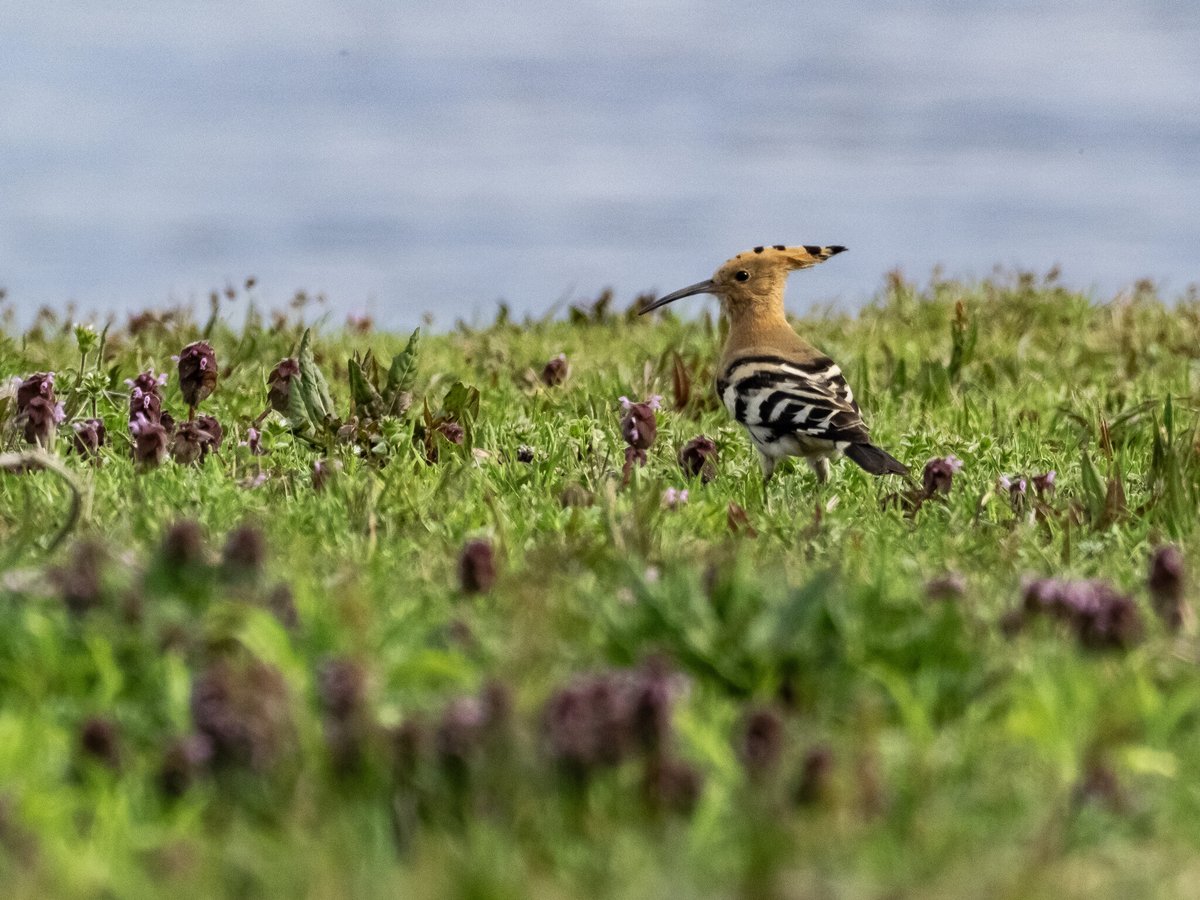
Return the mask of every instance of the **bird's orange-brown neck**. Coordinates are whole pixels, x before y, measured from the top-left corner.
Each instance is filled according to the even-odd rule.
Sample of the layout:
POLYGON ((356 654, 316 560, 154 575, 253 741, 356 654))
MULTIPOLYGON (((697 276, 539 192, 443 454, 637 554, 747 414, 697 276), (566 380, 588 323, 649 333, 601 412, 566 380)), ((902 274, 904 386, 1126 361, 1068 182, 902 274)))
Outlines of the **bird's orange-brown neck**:
POLYGON ((782 302, 767 305, 762 304, 746 307, 729 306, 726 310, 729 328, 723 348, 721 360, 722 367, 750 351, 761 354, 796 355, 803 357, 817 351, 798 335, 786 318, 782 302))

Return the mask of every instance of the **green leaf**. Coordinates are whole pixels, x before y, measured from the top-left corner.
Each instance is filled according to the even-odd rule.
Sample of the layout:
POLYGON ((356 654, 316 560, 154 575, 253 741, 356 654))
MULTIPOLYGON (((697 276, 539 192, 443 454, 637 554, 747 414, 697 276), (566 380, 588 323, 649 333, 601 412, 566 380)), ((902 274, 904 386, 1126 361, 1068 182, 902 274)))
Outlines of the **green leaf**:
POLYGON ((318 430, 323 427, 325 422, 334 415, 334 409, 327 382, 317 364, 311 346, 311 329, 305 329, 297 356, 301 368, 300 379, 300 393, 308 413, 309 420, 318 430))
POLYGON ((364 366, 369 370, 372 359, 369 353, 365 360, 361 362, 356 358, 352 358, 347 361, 349 383, 352 400, 356 410, 362 415, 374 417, 380 414, 384 406, 382 398, 364 371, 364 366))
POLYGON ((372 350, 368 349, 366 353, 361 359, 361 368, 366 379, 378 393, 379 391, 379 367, 372 350))
POLYGON ((298 435, 310 440, 329 430, 329 424, 334 418, 334 409, 326 381, 312 353, 310 330, 306 329, 303 335, 296 355, 300 368, 300 375, 293 380, 289 393, 287 417, 291 430, 298 435))
POLYGON ((295 378, 288 395, 288 407, 286 415, 289 426, 294 433, 307 438, 311 438, 315 436, 318 426, 312 421, 309 409, 305 401, 301 387, 301 378, 295 378))
POLYGON ((410 336, 404 350, 393 358, 388 374, 385 391, 390 404, 394 404, 398 396, 404 393, 411 393, 415 382, 420 340, 420 328, 416 328, 410 336))
POLYGON ((455 382, 449 390, 443 403, 443 410, 445 415, 467 428, 474 422, 478 414, 480 399, 480 393, 477 388, 467 386, 460 382, 455 382))
POLYGON ((1104 517, 1108 492, 1104 482, 1089 453, 1083 451, 1081 465, 1081 478, 1087 504, 1092 521, 1097 523, 1104 517))
POLYGON ((965 308, 961 301, 956 306, 955 315, 951 322, 951 334, 952 346, 951 357, 946 369, 949 380, 953 383, 957 382, 964 367, 972 360, 978 337, 977 323, 973 321, 968 322, 965 308))

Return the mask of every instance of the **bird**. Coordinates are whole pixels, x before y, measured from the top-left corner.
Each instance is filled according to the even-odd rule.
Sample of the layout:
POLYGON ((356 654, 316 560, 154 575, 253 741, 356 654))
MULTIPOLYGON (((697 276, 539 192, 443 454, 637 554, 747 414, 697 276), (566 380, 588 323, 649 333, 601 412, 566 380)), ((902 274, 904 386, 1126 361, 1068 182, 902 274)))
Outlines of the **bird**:
POLYGON ((717 369, 716 392, 731 417, 746 428, 759 456, 764 483, 769 483, 779 461, 787 456, 803 456, 822 485, 830 479, 830 461, 843 454, 871 475, 910 474, 905 465, 871 441, 859 407, 839 365, 797 333, 786 318, 783 292, 790 271, 811 267, 847 250, 841 245, 758 246, 738 254, 719 267, 711 279, 674 291, 644 306, 642 315, 686 297, 708 293, 719 297, 729 328, 717 369))

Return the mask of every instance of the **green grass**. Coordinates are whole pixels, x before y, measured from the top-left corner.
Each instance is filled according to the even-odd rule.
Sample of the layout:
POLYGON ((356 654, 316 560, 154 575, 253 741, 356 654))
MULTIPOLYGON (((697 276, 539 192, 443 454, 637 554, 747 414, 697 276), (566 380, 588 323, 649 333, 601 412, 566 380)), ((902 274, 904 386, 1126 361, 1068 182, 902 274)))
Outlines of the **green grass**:
MULTIPOLYGON (((897 897, 1191 897, 1200 871, 1200 649, 1192 627, 1173 635, 1153 614, 1145 576, 1153 548, 1174 542, 1194 570, 1200 557, 1200 301, 1163 302, 1146 287, 1106 305, 1042 279, 1018 276, 976 284, 936 282, 920 289, 897 279, 861 314, 811 314, 797 327, 843 365, 878 443, 915 469, 952 453, 964 462, 949 494, 910 509, 901 480, 875 480, 844 460, 824 487, 801 465, 783 466, 765 492, 749 441, 711 396, 720 329, 715 322, 582 310, 565 322, 509 322, 421 337, 407 414, 359 418, 352 441, 334 434, 351 412, 347 360, 370 349, 384 368, 409 337, 318 329, 311 344, 341 422, 317 422, 304 440, 275 412, 262 425, 264 457, 237 445, 266 404, 266 374, 301 341, 298 320, 195 323, 185 316, 111 331, 82 358, 74 329, 50 316, 0 337, 0 378, 53 369, 69 420, 99 412, 110 435, 97 466, 69 453, 69 426, 54 445, 67 472, 0 473, 0 874, 10 896, 897 897), (547 703, 580 679, 621 669, 669 689, 673 702, 666 745, 583 771, 558 764, 550 747, 547 703), (171 373, 163 407, 186 418, 171 355, 203 335, 215 346, 222 379, 201 408, 224 424, 224 447, 201 465, 136 472, 129 456, 126 379, 151 366, 171 373), (1114 649, 1087 649, 1066 624, 1035 617, 1016 633, 1002 626, 1031 576, 1105 579, 1137 603, 1141 635, 1114 649), (214 684, 250 751, 198 765, 183 793, 163 791, 161 773, 170 742, 207 727, 194 708, 195 687, 214 684), (664 396, 649 462, 624 483, 620 397, 664 396), (492 542, 499 578, 480 594, 459 589, 458 553, 474 537, 492 542), (262 571, 234 571, 220 560, 228 535, 246 523, 263 532, 269 550, 262 571), (675 456, 698 433, 719 445, 718 476, 708 484, 684 476, 675 456), (746 721, 762 714, 783 724, 775 761, 744 765, 746 721), (646 773, 664 759, 702 779, 699 795, 647 796, 646 773), (162 548, 164 532, 181 519, 200 523, 205 549, 182 566, 162 548), (1056 471, 1054 496, 1013 502, 997 479, 1056 471), (462 445, 429 435, 439 460, 428 462, 423 437, 445 414, 465 427, 462 445), (479 721, 470 699, 489 687, 513 707, 479 721), (568 381, 548 388, 536 375, 560 351, 571 361, 568 381), (332 712, 331 660, 343 663, 345 709, 332 712), (961 595, 932 599, 927 582, 959 574, 961 595), (318 458, 342 463, 319 492, 311 475, 318 458), (291 590, 297 622, 276 615, 282 585, 291 590), (730 528, 730 504, 742 507, 755 534, 730 528), (77 489, 82 514, 55 547, 77 489), (667 488, 689 490, 686 506, 663 508, 667 488), (82 577, 87 610, 66 596, 82 577), (98 546, 102 559, 91 573, 82 554, 98 546), (568 487, 592 504, 563 505, 568 487)), ((0 449, 22 449, 22 434, 8 426, 0 449)))

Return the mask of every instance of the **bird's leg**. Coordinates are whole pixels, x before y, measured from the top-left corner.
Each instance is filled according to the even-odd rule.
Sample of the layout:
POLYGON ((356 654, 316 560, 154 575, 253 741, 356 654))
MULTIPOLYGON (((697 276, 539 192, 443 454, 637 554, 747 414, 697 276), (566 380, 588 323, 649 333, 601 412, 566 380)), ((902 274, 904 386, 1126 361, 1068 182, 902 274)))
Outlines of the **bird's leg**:
POLYGON ((768 512, 772 510, 768 488, 769 482, 771 481, 777 460, 773 457, 759 451, 759 459, 763 477, 762 486, 763 503, 768 512))
POLYGON ((822 456, 816 456, 812 457, 807 457, 807 461, 814 472, 819 485, 827 483, 830 477, 831 467, 828 457, 822 456))
POLYGON ((768 483, 771 479, 777 462, 775 458, 759 451, 759 457, 760 465, 762 472, 764 485, 768 483))

